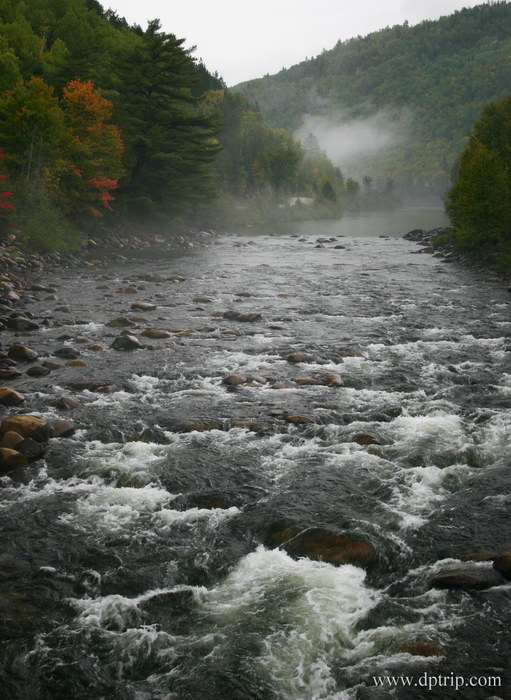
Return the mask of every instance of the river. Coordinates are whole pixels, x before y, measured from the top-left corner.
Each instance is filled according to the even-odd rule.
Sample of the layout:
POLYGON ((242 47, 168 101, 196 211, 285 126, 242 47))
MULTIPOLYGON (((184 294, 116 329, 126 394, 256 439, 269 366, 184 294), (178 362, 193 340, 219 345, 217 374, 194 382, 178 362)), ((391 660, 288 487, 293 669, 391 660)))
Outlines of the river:
MULTIPOLYGON (((48 276, 58 298, 49 302, 43 292, 30 308, 36 318, 54 321, 26 339, 49 357, 62 345, 77 347, 86 367, 61 366, 46 377, 18 379, 12 386, 30 396, 27 411, 48 418, 71 418, 79 429, 70 437, 52 441, 44 460, 1 478, 3 657, 0 686, 5 698, 159 699, 364 700, 426 698, 510 698, 509 583, 476 592, 431 588, 431 577, 466 553, 511 551, 509 449, 511 384, 509 294, 492 276, 440 261, 402 238, 404 221, 357 217, 339 222, 305 222, 293 229, 224 236, 208 248, 192 248, 177 255, 152 250, 123 261, 48 276), (272 528, 320 528, 370 545, 375 554, 366 568, 293 556, 268 540, 272 528), (105 325, 116 317, 129 317, 131 331, 148 347, 120 353, 109 346, 122 329, 105 325), (436 686, 439 675, 484 678, 473 687, 436 686), (411 678, 413 692, 407 687, 378 686, 384 676, 411 678), (438 651, 427 658, 406 651, 421 641, 438 651), (155 340, 137 336, 145 329, 165 329, 171 337, 155 340), (65 412, 57 401, 64 394, 79 398, 78 406, 65 412), (222 316, 227 311, 262 315, 249 322, 222 316), (140 312, 129 308, 135 299, 154 303, 155 309, 140 312), (82 388, 91 379, 111 388, 105 394, 82 388), (223 383, 233 373, 249 380, 234 387, 223 383), (502 688, 481 687, 487 677, 499 677, 502 688), (342 379, 342 385, 326 386, 325 374, 342 379), (338 236, 318 249, 317 236, 338 236), (288 361, 291 353, 303 353, 302 362, 288 361)), ((406 212, 406 228, 422 228, 425 218, 406 212)), ((444 224, 443 214, 429 212, 426 226, 444 224)))

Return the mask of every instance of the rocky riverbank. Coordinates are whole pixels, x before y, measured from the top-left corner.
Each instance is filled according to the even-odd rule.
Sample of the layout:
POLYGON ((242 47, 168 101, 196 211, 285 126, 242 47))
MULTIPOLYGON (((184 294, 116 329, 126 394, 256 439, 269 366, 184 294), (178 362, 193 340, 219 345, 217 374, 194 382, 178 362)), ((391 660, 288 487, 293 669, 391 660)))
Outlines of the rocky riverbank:
POLYGON ((440 227, 429 231, 418 229, 413 230, 404 235, 405 239, 416 242, 422 246, 416 253, 421 254, 431 254, 445 263, 456 263, 476 269, 490 272, 492 276, 508 286, 511 292, 511 271, 496 270, 497 261, 494 256, 487 254, 482 256, 480 253, 457 247, 455 242, 454 231, 453 227, 440 227))
MULTIPOLYGON (((73 367, 87 366, 79 357, 80 351, 66 345, 55 350, 54 357, 40 357, 39 351, 35 349, 37 333, 41 328, 58 325, 66 325, 66 321, 55 321, 51 313, 36 319, 30 309, 32 301, 44 299, 50 303, 59 301, 56 288, 42 281, 46 276, 81 266, 101 267, 114 261, 123 262, 124 251, 155 247, 167 251, 207 246, 215 242, 216 234, 210 230, 183 234, 173 234, 165 238, 157 236, 149 239, 111 237, 108 241, 87 240, 79 252, 70 254, 50 253, 30 253, 10 233, 0 244, 0 330, 11 333, 0 342, 0 406, 4 407, 3 421, 0 425, 0 474, 17 469, 43 457, 49 439, 71 435, 74 431, 74 424, 66 419, 48 422, 31 415, 4 415, 11 408, 23 409, 28 398, 10 385, 23 376, 34 379, 46 376, 64 364, 73 367)), ((143 347, 139 340, 129 335, 120 335, 113 343, 112 348, 122 350, 143 347)), ((62 396, 58 407, 66 412, 80 403, 73 396, 62 396)), ((169 336, 158 336, 158 331, 148 330, 145 335, 152 338, 169 336)), ((104 348, 90 340, 89 348, 98 351, 104 348)), ((142 302, 138 309, 144 311, 142 302)))

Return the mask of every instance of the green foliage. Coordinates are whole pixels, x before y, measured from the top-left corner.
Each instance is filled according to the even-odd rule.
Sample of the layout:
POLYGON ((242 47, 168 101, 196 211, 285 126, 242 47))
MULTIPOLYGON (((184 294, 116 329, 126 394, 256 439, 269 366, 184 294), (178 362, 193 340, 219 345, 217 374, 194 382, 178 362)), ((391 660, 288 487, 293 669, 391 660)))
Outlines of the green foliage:
POLYGON ((201 111, 191 91, 196 78, 195 65, 188 52, 182 48, 183 40, 161 31, 158 20, 152 20, 146 30, 137 27, 132 44, 124 47, 118 58, 116 90, 119 96, 118 120, 124 135, 126 146, 125 165, 128 173, 119 199, 130 216, 151 215, 160 219, 178 214, 212 198, 215 192, 212 164, 219 148, 216 136, 218 128, 214 116, 201 111))
POLYGON ((97 0, 0 0, 0 146, 6 154, 3 163, 16 189, 16 211, 12 213, 26 243, 35 249, 72 248, 77 244, 78 233, 95 234, 114 226, 125 230, 135 226, 161 230, 180 222, 190 225, 213 213, 212 203, 219 192, 256 200, 253 211, 289 216, 286 193, 315 194, 339 210, 341 186, 325 154, 317 155, 313 167, 299 142, 282 129, 268 127, 259 110, 242 95, 232 95, 217 74, 212 74, 183 48, 184 40, 162 30, 158 20, 150 21, 146 29, 130 25, 112 10, 105 10, 97 0), (304 176, 317 168, 315 176, 304 176))
POLYGON ((455 228, 458 242, 467 247, 489 251, 502 251, 509 248, 511 241, 511 174, 509 165, 511 152, 511 95, 501 101, 489 104, 483 111, 474 128, 460 160, 456 178, 447 198, 447 211, 455 228))
POLYGON ((35 251, 48 252, 54 251, 67 252, 78 248, 80 241, 80 233, 62 210, 57 198, 52 195, 45 182, 38 178, 31 181, 28 186, 23 181, 19 180, 17 190, 18 215, 17 224, 21 233, 20 239, 24 242, 28 249, 35 251))

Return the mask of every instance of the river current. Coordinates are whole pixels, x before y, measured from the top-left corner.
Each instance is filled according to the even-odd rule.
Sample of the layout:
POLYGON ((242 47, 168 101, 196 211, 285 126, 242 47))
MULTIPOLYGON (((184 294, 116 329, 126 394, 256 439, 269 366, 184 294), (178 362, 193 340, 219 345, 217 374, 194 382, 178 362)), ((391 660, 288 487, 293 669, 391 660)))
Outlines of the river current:
POLYGON ((192 248, 177 256, 159 251, 108 265, 49 275, 59 299, 49 302, 42 293, 29 310, 60 322, 37 331, 37 348, 49 355, 64 344, 79 348, 87 367, 61 367, 45 378, 17 380, 15 387, 30 396, 30 412, 46 418, 72 418, 78 429, 71 437, 52 441, 44 460, 1 478, 0 512, 3 540, 0 580, 3 602, 1 687, 5 698, 159 699, 372 700, 383 698, 510 698, 510 584, 472 593, 431 588, 433 574, 469 552, 511 550, 509 453, 511 377, 509 294, 495 278, 418 252, 418 245, 396 236, 363 235, 339 237, 318 248, 317 235, 336 235, 310 223, 300 225, 300 234, 226 236, 207 248, 192 248), (282 548, 268 546, 267 529, 275 522, 293 522, 299 529, 322 528, 369 543, 377 554, 367 569, 291 556, 282 548), (120 316, 131 319, 133 335, 149 328, 169 331, 168 339, 142 339, 147 348, 122 353, 108 347, 121 330, 105 324, 120 316), (438 676, 500 677, 501 687, 427 688, 418 680, 438 676), (440 651, 429 658, 402 650, 419 640, 435 644, 440 651), (377 685, 384 676, 413 678, 413 689, 377 685), (327 372, 341 376, 342 387, 307 382, 327 372), (251 323, 223 317, 225 311, 262 315, 251 323), (80 403, 68 412, 59 407, 58 398, 72 393, 80 403), (91 379, 113 388, 105 394, 82 387, 91 379), (249 380, 233 388, 222 381, 233 372, 249 380), (153 302, 155 310, 131 310, 134 300, 153 302), (306 357, 297 364, 286 359, 297 351, 306 357), (89 350, 82 337, 106 349, 89 350))

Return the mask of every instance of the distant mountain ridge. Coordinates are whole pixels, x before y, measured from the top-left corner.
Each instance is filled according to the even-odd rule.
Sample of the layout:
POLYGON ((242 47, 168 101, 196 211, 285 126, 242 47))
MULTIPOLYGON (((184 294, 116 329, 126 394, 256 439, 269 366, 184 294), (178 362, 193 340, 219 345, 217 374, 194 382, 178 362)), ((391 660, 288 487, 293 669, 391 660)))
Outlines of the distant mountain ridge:
MULTIPOLYGON (((235 87, 257 103, 271 126, 313 133, 322 147, 329 151, 329 139, 340 147, 339 154, 329 152, 341 169, 359 176, 365 172, 377 177, 392 178, 401 189, 413 193, 442 195, 447 188, 452 168, 481 109, 490 101, 502 98, 511 91, 511 2, 498 1, 467 8, 435 21, 425 21, 412 27, 405 23, 339 43, 334 48, 273 75, 243 83, 235 87), (342 140, 354 140, 357 132, 346 128, 360 122, 373 131, 375 135, 386 130, 390 138, 375 138, 375 150, 362 150, 343 158, 342 140)), ((361 143, 372 131, 361 131, 361 143)))

